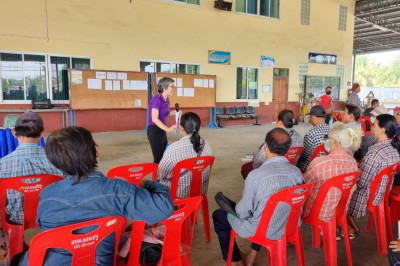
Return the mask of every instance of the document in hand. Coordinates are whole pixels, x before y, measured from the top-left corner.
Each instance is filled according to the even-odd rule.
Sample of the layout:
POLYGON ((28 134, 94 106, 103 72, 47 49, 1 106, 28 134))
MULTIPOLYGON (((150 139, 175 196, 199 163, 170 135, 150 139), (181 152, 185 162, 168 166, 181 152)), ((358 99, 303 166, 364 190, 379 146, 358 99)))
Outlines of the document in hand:
POLYGON ((215 199, 220 208, 225 211, 237 217, 236 211, 235 210, 236 202, 233 201, 225 196, 224 196, 222 192, 219 192, 215 195, 215 199))

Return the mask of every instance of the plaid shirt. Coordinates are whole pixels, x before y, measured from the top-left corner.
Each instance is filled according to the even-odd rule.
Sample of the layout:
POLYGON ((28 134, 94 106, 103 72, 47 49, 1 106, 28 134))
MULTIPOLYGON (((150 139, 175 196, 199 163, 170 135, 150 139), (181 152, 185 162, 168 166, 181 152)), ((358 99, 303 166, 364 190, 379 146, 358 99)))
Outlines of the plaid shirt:
MULTIPOLYGON (((384 140, 377 143, 370 147, 367 153, 361 162, 360 169, 362 173, 357 181, 356 189, 349 204, 348 215, 358 218, 365 216, 370 190, 371 183, 378 173, 385 168, 399 161, 400 157, 398 152, 391 144, 391 140, 384 140)), ((377 193, 372 204, 377 205, 381 202, 388 181, 386 176, 384 176, 378 188, 377 193)))
POLYGON ((313 127, 305 136, 304 139, 304 148, 299 158, 298 162, 298 166, 302 172, 306 171, 309 164, 310 163, 312 154, 315 149, 322 144, 324 144, 325 138, 329 133, 330 129, 329 125, 323 123, 313 127))
MULTIPOLYGON (((303 145, 303 140, 301 135, 293 129, 291 128, 287 128, 285 129, 291 137, 292 143, 291 142, 291 147, 302 147, 303 145)), ((254 158, 253 165, 253 169, 255 169, 261 166, 266 160, 264 153, 264 144, 265 146, 264 142, 259 149, 259 150, 255 156, 254 158)))
MULTIPOLYGON (((346 150, 342 149, 331 153, 326 156, 322 156, 317 158, 311 162, 304 176, 306 183, 316 182, 316 183, 308 199, 305 209, 305 216, 308 215, 312 207, 322 184, 326 181, 334 177, 344 174, 354 172, 358 170, 357 162, 346 150)), ((322 221, 330 221, 333 217, 335 209, 340 199, 341 194, 340 190, 331 187, 323 203, 319 216, 322 221)))
MULTIPOLYGON (((179 162, 185 159, 196 157, 198 156, 194 149, 193 150, 193 145, 190 141, 191 134, 183 137, 177 142, 171 144, 166 150, 159 164, 157 181, 169 187, 171 187, 174 166, 179 162)), ((180 198, 184 198, 188 196, 190 191, 191 174, 190 170, 189 172, 180 177, 177 194, 180 198)), ((203 173, 202 193, 206 193, 208 186, 208 180, 210 169, 206 168, 203 173)), ((206 142, 202 151, 201 156, 212 156, 212 150, 206 142)), ((205 141, 202 138, 201 142, 205 141)))
MULTIPOLYGON (((56 168, 48 161, 43 148, 34 143, 24 143, 19 145, 16 150, 0 160, 0 178, 5 178, 16 177, 39 174, 50 174, 62 176, 62 172, 56 168)), ((23 224, 24 217, 23 214, 23 194, 20 193, 14 190, 7 190, 7 200, 6 213, 10 221, 19 224, 23 224)), ((26 179, 22 182, 31 183, 39 182, 39 179, 26 179)))

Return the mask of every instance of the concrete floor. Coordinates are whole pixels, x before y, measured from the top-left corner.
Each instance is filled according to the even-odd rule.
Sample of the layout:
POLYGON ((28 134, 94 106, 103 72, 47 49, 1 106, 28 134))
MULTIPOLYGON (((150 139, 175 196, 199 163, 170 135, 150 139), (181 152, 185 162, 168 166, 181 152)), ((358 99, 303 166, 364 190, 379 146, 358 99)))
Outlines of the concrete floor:
MULTIPOLYGON (((240 200, 244 185, 240 172, 240 168, 242 164, 241 159, 245 153, 254 153, 264 140, 266 133, 276 125, 268 124, 260 126, 235 126, 225 127, 217 130, 213 129, 201 128, 200 135, 208 142, 216 159, 212 169, 208 192, 209 200, 210 215, 218 207, 214 200, 214 195, 219 191, 236 201, 240 200)), ((115 166, 132 163, 153 162, 150 148, 145 131, 126 131, 121 132, 97 133, 93 135, 99 147, 100 153, 99 170, 106 174, 109 169, 115 166)), ((211 242, 205 243, 202 219, 200 213, 195 232, 191 254, 192 265, 199 265, 209 266, 224 265, 217 237, 213 229, 213 225, 211 220, 211 242)), ((387 265, 389 260, 378 256, 375 229, 370 233, 365 233, 366 223, 366 217, 360 221, 362 230, 356 239, 351 241, 353 265, 387 265)), ((324 265, 324 254, 323 249, 312 249, 310 227, 304 224, 302 232, 306 265, 324 265)), ((346 255, 343 241, 338 241, 338 265, 346 265, 346 255)), ((287 265, 298 265, 294 248, 288 246, 287 253, 287 265)), ((267 253, 263 248, 257 258, 256 265, 267 265, 267 253)), ((248 240, 237 238, 239 247, 245 254, 250 247, 248 240)), ((295 127, 299 133, 303 135, 311 128, 310 124, 301 124, 295 127)), ((180 138, 179 132, 177 135, 168 134, 169 144, 180 138)))

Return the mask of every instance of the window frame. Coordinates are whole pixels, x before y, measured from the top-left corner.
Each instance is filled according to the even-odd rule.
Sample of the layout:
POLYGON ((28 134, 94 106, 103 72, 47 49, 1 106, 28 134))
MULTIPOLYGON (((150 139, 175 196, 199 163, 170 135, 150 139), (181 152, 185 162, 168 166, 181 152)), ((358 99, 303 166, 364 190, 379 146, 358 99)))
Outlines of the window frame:
POLYGON ((186 2, 189 0, 184 0, 183 2, 178 0, 161 0, 164 2, 174 3, 175 5, 175 3, 188 6, 197 7, 201 7, 202 5, 202 0, 199 0, 199 4, 194 4, 186 2))
MULTIPOLYGON (((139 71, 144 72, 146 71, 141 71, 140 67, 140 63, 143 62, 149 62, 154 63, 155 71, 157 67, 156 64, 159 63, 170 64, 170 71, 169 73, 176 74, 194 74, 192 73, 178 73, 172 72, 173 68, 172 67, 173 64, 185 64, 185 71, 187 71, 187 65, 197 65, 199 69, 199 73, 196 75, 200 75, 202 72, 202 68, 200 63, 189 62, 171 61, 160 60, 146 59, 139 59, 138 63, 139 69, 139 71)), ((146 72, 149 73, 159 73, 156 71, 154 72, 146 72)), ((164 73, 168 73, 169 72, 162 72, 164 73)))
MULTIPOLYGON (((57 104, 69 104, 70 100, 53 100, 53 96, 51 88, 51 62, 50 57, 64 57, 69 58, 70 65, 72 68, 72 58, 86 59, 90 59, 90 69, 93 69, 93 57, 91 56, 76 55, 70 54, 48 53, 28 51, 0 50, 0 54, 3 53, 17 54, 22 55, 22 70, 24 71, 24 61, 25 63, 24 56, 27 55, 36 55, 45 56, 46 76, 46 88, 47 96, 51 101, 52 103, 57 104)), ((1 92, 0 97, 0 104, 30 104, 31 100, 3 100, 3 95, 1 92)), ((25 78, 25 71, 23 73, 24 87, 26 89, 25 78)), ((0 81, 0 91, 3 92, 2 84, 0 81)), ((2 78, 1 67, 0 69, 0 79, 2 78)), ((27 91, 24 90, 24 96, 27 91)))
POLYGON ((281 0, 277 0, 279 1, 278 9, 279 7, 278 14, 278 18, 273 17, 269 16, 260 15, 260 1, 262 0, 257 0, 257 14, 247 13, 248 6, 247 2, 250 0, 243 0, 246 1, 246 10, 245 12, 241 12, 236 10, 236 2, 239 0, 235 0, 234 5, 235 3, 235 12, 236 14, 240 14, 247 15, 255 17, 263 18, 276 20, 280 20, 281 16, 281 0))
MULTIPOLYGON (((244 102, 255 101, 259 101, 260 95, 259 96, 260 88, 260 69, 259 67, 249 66, 245 66, 237 65, 235 68, 235 101, 238 102, 244 102), (237 88, 238 68, 247 68, 257 69, 257 98, 255 99, 249 99, 248 97, 249 93, 249 89, 247 85, 247 95, 246 99, 238 99, 237 90, 237 88)), ((246 84, 248 84, 248 73, 247 71, 246 80, 246 84)))

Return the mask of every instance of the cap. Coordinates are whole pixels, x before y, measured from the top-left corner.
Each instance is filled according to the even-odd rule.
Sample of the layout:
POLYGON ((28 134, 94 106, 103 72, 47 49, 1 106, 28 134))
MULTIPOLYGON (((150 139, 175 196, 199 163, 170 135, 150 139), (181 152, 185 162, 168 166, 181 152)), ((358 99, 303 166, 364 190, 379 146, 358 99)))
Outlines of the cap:
POLYGON ((382 114, 386 114, 388 113, 388 109, 383 106, 379 106, 377 107, 370 112, 371 115, 377 116, 382 114))
POLYGON ((36 113, 31 111, 26 111, 25 113, 20 116, 19 117, 16 122, 15 125, 15 127, 22 126, 36 126, 43 127, 43 121, 39 114, 36 113), (28 121, 30 122, 25 122, 28 121))
POLYGON ((308 114, 309 115, 313 115, 319 117, 325 117, 325 110, 322 106, 318 105, 314 106, 313 106, 308 114))

